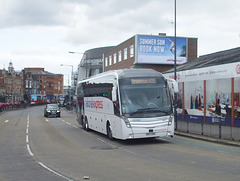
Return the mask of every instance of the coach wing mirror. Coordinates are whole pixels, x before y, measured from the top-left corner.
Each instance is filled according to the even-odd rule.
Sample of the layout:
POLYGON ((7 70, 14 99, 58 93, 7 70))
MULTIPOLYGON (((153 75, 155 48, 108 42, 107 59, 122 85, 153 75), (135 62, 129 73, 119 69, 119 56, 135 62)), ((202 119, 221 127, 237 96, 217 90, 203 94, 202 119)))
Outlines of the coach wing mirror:
POLYGON ((117 101, 117 87, 115 85, 112 89, 112 101, 115 102, 117 101))
POLYGON ((173 79, 167 79, 168 85, 170 89, 174 91, 174 93, 178 93, 178 85, 177 81, 176 81, 173 79))

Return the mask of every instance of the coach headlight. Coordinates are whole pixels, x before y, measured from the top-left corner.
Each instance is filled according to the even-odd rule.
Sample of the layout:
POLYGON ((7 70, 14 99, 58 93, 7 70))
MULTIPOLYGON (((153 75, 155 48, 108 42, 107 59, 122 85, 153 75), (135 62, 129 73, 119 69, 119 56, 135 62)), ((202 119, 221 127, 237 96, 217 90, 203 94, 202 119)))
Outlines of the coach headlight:
POLYGON ((169 118, 168 124, 169 126, 173 124, 172 123, 174 119, 174 115, 172 113, 169 118))
POLYGON ((127 128, 131 128, 131 125, 128 119, 129 118, 122 116, 124 117, 122 117, 127 127, 127 128))

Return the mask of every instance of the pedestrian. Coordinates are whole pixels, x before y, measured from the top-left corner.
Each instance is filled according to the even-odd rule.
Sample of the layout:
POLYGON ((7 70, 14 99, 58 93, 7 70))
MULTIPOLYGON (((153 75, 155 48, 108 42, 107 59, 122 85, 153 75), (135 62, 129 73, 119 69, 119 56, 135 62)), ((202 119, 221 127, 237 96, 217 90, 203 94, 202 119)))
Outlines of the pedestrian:
POLYGON ((215 114, 219 115, 220 116, 221 115, 221 111, 220 100, 218 98, 217 101, 215 108, 215 114))

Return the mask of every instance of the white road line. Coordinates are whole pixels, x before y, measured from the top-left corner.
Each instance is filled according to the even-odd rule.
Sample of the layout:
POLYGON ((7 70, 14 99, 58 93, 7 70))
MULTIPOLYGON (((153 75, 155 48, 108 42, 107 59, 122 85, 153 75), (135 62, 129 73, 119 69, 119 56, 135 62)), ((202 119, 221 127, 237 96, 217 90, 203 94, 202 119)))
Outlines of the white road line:
MULTIPOLYGON (((26 136, 26 142, 27 148, 29 155, 34 157, 34 155, 32 151, 31 152, 31 148, 29 144, 29 134, 28 136, 29 128, 29 116, 28 114, 27 121, 26 136)), ((63 175, 62 175, 59 173, 51 169, 45 165, 43 163, 39 162, 39 165, 51 172, 56 175, 65 179, 69 181, 74 181, 72 180, 71 179, 66 177, 63 175)), ((46 121, 48 122, 47 118, 46 121)))
POLYGON ((34 156, 34 155, 31 150, 29 143, 29 134, 28 136, 29 130, 29 123, 30 125, 29 120, 29 114, 27 117, 27 122, 26 135, 26 143, 28 152, 30 156, 34 156))
POLYGON ((49 171, 56 175, 65 179, 69 181, 74 181, 72 180, 71 179, 66 177, 55 171, 48 167, 44 164, 41 162, 38 163, 38 164, 49 171))
POLYGON ((112 144, 100 138, 96 138, 99 140, 104 143, 109 145, 114 148, 119 148, 131 154, 133 154, 141 157, 143 156, 139 154, 131 151, 127 149, 117 145, 112 144))
POLYGON ((67 124, 73 127, 78 129, 79 127, 76 126, 60 118, 58 118, 58 119, 67 124))
POLYGON ((29 143, 29 138, 27 134, 26 137, 26 143, 29 143))
POLYGON ((106 144, 110 145, 110 146, 115 148, 116 147, 118 146, 116 145, 115 145, 103 140, 104 139, 97 138, 97 139, 106 144))
POLYGON ((65 123, 69 125, 72 126, 71 123, 67 122, 65 123))
POLYGON ((30 156, 34 156, 34 155, 31 150, 29 144, 27 144, 27 149, 30 155, 30 156))

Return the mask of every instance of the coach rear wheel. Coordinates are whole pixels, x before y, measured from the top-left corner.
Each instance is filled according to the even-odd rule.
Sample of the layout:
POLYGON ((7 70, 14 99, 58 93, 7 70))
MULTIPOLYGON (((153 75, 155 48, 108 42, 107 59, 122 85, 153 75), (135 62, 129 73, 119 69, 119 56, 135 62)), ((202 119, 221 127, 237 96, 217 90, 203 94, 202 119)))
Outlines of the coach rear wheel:
POLYGON ((87 119, 88 118, 85 118, 84 125, 84 129, 87 131, 89 131, 89 125, 87 119))

